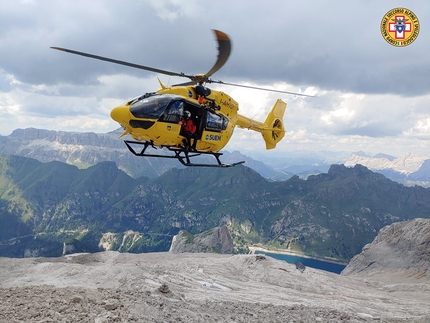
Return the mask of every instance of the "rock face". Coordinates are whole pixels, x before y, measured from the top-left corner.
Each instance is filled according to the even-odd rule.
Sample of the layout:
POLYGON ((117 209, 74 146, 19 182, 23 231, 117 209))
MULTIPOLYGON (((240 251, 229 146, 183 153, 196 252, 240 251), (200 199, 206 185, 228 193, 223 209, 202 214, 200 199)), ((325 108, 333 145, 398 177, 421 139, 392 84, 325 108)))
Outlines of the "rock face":
POLYGON ((381 229, 379 233, 372 243, 368 244, 363 248, 361 253, 355 256, 341 274, 344 275, 359 275, 374 276, 384 280, 384 277, 396 275, 400 278, 405 279, 430 279, 430 219, 418 218, 410 221, 394 223, 381 229))
POLYGON ((229 254, 233 253, 233 241, 226 225, 221 227, 218 227, 200 234, 193 235, 182 229, 178 234, 173 237, 171 246, 169 252, 176 253, 180 253, 189 252, 193 253, 200 252, 209 252, 214 253, 229 254))

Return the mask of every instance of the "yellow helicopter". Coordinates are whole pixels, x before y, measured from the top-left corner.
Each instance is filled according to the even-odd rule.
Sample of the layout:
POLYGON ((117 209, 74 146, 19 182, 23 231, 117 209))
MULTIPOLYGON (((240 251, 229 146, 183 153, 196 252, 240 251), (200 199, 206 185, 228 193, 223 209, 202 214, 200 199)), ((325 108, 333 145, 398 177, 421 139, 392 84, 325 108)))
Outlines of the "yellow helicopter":
POLYGON ((159 80, 161 89, 155 92, 145 94, 131 100, 111 110, 111 117, 121 125, 125 132, 119 138, 129 134, 135 141, 129 140, 124 141, 129 150, 136 156, 166 158, 176 158, 185 166, 229 167, 244 163, 244 161, 229 164, 220 162, 221 151, 229 141, 236 126, 256 131, 261 133, 266 144, 266 149, 273 149, 284 136, 285 132, 282 119, 286 108, 286 103, 278 99, 264 122, 259 122, 238 113, 239 108, 237 102, 225 93, 207 88, 205 84, 215 83, 304 96, 309 96, 303 94, 264 88, 215 81, 209 78, 224 65, 231 53, 231 41, 226 34, 218 30, 214 30, 218 46, 218 58, 213 67, 205 74, 190 75, 163 70, 59 47, 50 48, 100 60, 162 74, 189 78, 190 82, 174 85, 168 88, 159 80), (203 154, 208 154, 214 156, 217 164, 195 163, 190 159, 203 154), (147 152, 148 147, 152 149, 165 148, 169 150, 169 154, 159 154, 147 152))

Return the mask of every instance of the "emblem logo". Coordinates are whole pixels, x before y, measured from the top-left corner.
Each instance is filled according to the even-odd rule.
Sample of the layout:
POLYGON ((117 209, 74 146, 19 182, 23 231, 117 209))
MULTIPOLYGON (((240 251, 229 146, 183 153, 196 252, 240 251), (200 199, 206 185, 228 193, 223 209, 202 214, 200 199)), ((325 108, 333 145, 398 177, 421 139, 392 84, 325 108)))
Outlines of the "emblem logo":
POLYGON ((221 140, 221 136, 219 135, 206 135, 205 138, 206 141, 219 141, 221 140))
POLYGON ((413 12, 408 9, 404 8, 396 8, 387 12, 383 18, 380 25, 381 33, 385 40, 390 44, 397 47, 402 47, 410 45, 418 36, 420 29, 419 22, 417 16, 413 12))

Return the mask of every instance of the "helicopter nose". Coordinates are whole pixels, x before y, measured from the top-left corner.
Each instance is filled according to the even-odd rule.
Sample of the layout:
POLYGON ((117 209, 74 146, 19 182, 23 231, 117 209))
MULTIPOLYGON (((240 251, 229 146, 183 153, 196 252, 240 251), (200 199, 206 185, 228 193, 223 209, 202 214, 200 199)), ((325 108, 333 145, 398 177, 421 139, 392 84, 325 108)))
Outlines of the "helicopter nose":
POLYGON ((127 123, 129 119, 129 108, 124 106, 119 106, 112 109, 111 114, 110 113, 112 119, 120 124, 127 123))

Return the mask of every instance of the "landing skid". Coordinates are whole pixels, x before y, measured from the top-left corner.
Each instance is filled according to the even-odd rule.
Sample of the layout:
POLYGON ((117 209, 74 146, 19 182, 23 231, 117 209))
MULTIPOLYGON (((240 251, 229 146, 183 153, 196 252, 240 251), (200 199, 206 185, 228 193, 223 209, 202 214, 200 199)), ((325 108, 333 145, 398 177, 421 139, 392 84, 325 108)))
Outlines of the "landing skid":
POLYGON ((204 167, 232 167, 241 164, 245 163, 245 161, 242 161, 230 164, 225 164, 220 161, 220 157, 223 153, 214 152, 210 152, 190 151, 183 148, 175 147, 165 147, 170 151, 174 153, 174 155, 166 155, 146 153, 146 149, 149 147, 156 149, 158 148, 149 142, 142 142, 136 141, 124 140, 127 147, 134 155, 138 156, 147 157, 151 157, 176 159, 185 166, 204 167), (195 163, 191 162, 191 158, 201 155, 212 155, 216 160, 218 164, 207 164, 195 163), (136 150, 137 147, 135 145, 143 146, 143 149, 136 150))

